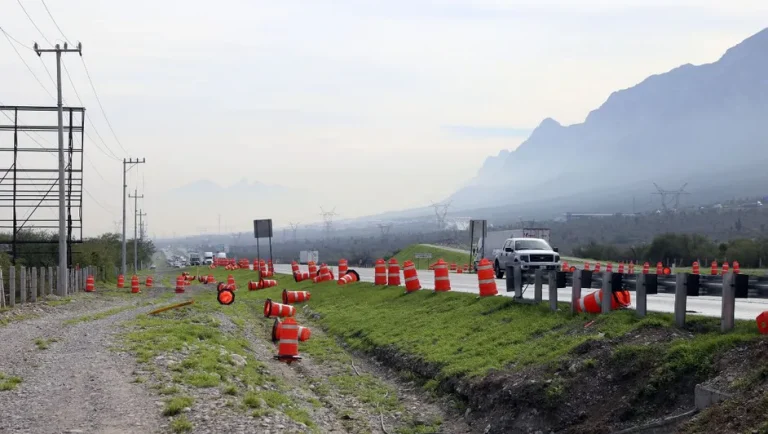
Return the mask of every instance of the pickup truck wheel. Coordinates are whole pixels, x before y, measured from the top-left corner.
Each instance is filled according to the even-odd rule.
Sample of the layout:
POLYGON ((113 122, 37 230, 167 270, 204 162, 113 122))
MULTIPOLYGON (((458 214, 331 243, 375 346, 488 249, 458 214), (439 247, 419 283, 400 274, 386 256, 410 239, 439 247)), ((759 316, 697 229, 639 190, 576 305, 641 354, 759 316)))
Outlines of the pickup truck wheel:
POLYGON ((494 268, 495 276, 498 280, 499 279, 503 278, 504 272, 504 271, 500 269, 498 261, 494 263, 494 268))

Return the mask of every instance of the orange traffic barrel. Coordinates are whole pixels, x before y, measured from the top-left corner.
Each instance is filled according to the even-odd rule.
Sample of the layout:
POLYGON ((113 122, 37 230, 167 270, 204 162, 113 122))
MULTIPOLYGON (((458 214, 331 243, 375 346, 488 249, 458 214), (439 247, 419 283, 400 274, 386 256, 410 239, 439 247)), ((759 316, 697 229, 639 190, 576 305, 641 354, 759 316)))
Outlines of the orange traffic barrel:
POLYGON ((389 264, 387 278, 387 282, 388 286, 399 286, 401 282, 400 281, 400 268, 397 259, 393 257, 389 260, 389 264))
POLYGON ((274 357, 278 360, 288 364, 301 359, 298 352, 299 330, 299 326, 293 318, 286 318, 280 326, 278 345, 278 354, 274 357))
POLYGON ((359 275, 356 271, 352 270, 347 270, 347 271, 344 276, 340 277, 337 282, 338 285, 344 285, 348 283, 351 283, 359 281, 359 275))
POLYGON ((613 272, 613 266, 611 262, 608 262, 606 266, 606 272, 613 272))
POLYGON ((700 274, 700 266, 698 261, 694 261, 692 265, 692 273, 696 275, 700 274))
POLYGON ((217 299, 221 305, 230 305, 234 302, 235 298, 235 293, 231 289, 225 288, 218 292, 217 299))
POLYGON ((284 304, 291 304, 304 302, 309 300, 311 295, 309 291, 292 291, 284 290, 282 294, 282 300, 284 304))
POLYGON ((298 272, 293 274, 294 278, 294 279, 297 283, 303 281, 303 280, 307 280, 310 278, 308 272, 298 272))
POLYGON ((277 303, 272 301, 271 299, 266 299, 264 307, 264 313, 265 317, 291 317, 295 315, 295 307, 289 305, 277 303))
POLYGON ((86 286, 85 291, 87 292, 91 292, 95 291, 94 282, 94 278, 92 275, 88 275, 86 279, 86 286))
POLYGON ((722 266, 722 270, 721 272, 724 276, 727 272, 728 273, 730 267, 728 262, 724 262, 722 266))
POLYGON ((176 281, 176 285, 175 292, 178 293, 184 293, 185 291, 184 286, 185 288, 185 281, 183 276, 178 276, 176 281))
POLYGON ((309 261, 308 264, 308 271, 310 276, 316 276, 318 272, 318 268, 315 262, 313 261, 309 261))
POLYGON ((348 270, 348 261, 345 259, 340 259, 338 262, 338 270, 339 278, 343 277, 347 272, 348 270))
POLYGON ((295 260, 291 262, 291 267, 293 275, 294 274, 300 272, 299 264, 298 264, 295 260))
POLYGON ((645 274, 649 274, 650 270, 650 266, 649 262, 644 262, 643 267, 642 273, 645 274))
POLYGON ((760 314, 756 318, 758 329, 761 334, 768 334, 768 311, 765 311, 760 314))
POLYGON ((434 266, 434 290, 440 292, 451 291, 449 274, 448 265, 443 259, 439 259, 437 263, 434 266))
POLYGON ((145 281, 145 285, 147 288, 151 288, 153 284, 153 280, 152 276, 147 276, 146 280, 145 281))
POLYGON ((670 275, 671 273, 671 269, 668 267, 664 267, 662 271, 664 275, 670 275))
POLYGON ((333 280, 333 277, 330 272, 326 264, 322 264, 320 267, 319 271, 317 276, 313 277, 313 282, 316 283, 324 282, 326 281, 333 280))
POLYGON ((594 270, 595 273, 599 273, 601 268, 601 264, 600 262, 596 262, 594 270))
POLYGON ((717 261, 712 261, 711 264, 710 274, 713 275, 717 275, 718 273, 718 265, 717 261))
POLYGON ((260 283, 263 289, 264 288, 268 288, 272 287, 277 286, 278 282, 276 280, 270 279, 260 279, 260 283))
POLYGON ((249 281, 247 285, 248 290, 251 291, 263 289, 264 287, 261 280, 257 281, 249 281))
POLYGON ((205 282, 203 282, 207 284, 211 284, 215 283, 215 280, 213 275, 211 274, 210 273, 207 277, 205 282))
POLYGON ((656 274, 658 275, 662 275, 663 273, 663 267, 664 269, 662 262, 657 262, 656 267, 656 274))
POLYGON ((304 342, 310 339, 311 333, 310 329, 307 327, 299 326, 299 340, 300 342, 304 342))
POLYGON ((486 296, 494 296, 498 294, 494 273, 493 266, 488 259, 484 258, 478 263, 477 272, 479 287, 479 293, 481 297, 486 296))
POLYGON ((375 263, 375 267, 374 268, 375 272, 374 285, 387 285, 387 268, 384 259, 377 259, 375 263))
MULTIPOLYGON (((602 302, 603 290, 597 290, 585 296, 578 300, 576 308, 576 312, 597 313, 602 313, 602 302)), ((614 292, 611 302, 611 309, 616 310, 627 307, 631 304, 631 299, 629 291, 624 290, 622 291, 614 292)))
POLYGON ((267 263, 268 270, 271 276, 272 275, 274 274, 274 265, 272 260, 270 258, 267 263))
POLYGON ((227 284, 232 285, 236 287, 235 282, 235 280, 232 274, 228 274, 227 279, 227 284))
POLYGON ((451 263, 450 266, 450 270, 451 272, 455 272, 457 271, 457 267, 456 263, 451 263))
POLYGON ((138 276, 137 275, 133 275, 131 279, 131 292, 134 293, 140 293, 139 282, 138 276))
POLYGON ((733 270, 732 270, 734 274, 739 274, 740 272, 740 265, 738 261, 733 261, 733 270))
POLYGON ((585 262, 584 264, 584 268, 583 269, 587 271, 591 270, 590 269, 590 264, 589 262, 585 262))
POLYGON ((120 289, 124 288, 124 286, 125 278, 123 274, 119 274, 117 280, 117 288, 121 288, 120 289))
POLYGON ((420 283, 415 265, 412 261, 406 260, 403 265, 403 275, 406 289, 406 293, 409 293, 417 291, 421 289, 420 283))
POLYGON ((565 272, 569 270, 568 262, 567 261, 563 261, 562 263, 561 270, 565 272))
POLYGON ((624 274, 625 270, 625 267, 624 262, 620 262, 618 265, 618 273, 620 274, 624 274))
POLYGON ((635 265, 633 261, 630 261, 628 267, 628 273, 630 274, 634 274, 635 272, 635 265))

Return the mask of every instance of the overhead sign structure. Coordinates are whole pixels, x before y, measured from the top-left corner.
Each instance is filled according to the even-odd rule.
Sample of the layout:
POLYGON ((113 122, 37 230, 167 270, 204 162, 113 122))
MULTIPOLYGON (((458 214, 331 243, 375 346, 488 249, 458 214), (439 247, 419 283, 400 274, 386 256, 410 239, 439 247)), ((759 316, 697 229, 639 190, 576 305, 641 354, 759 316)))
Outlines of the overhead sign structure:
MULTIPOLYGON (((272 219, 260 219, 253 221, 254 225, 254 236, 257 241, 257 255, 259 260, 261 260, 260 251, 259 238, 269 238, 269 259, 272 263, 273 259, 272 254, 272 239, 273 235, 272 224, 272 219)), ((261 280, 261 267, 257 267, 259 268, 259 277, 261 280)))

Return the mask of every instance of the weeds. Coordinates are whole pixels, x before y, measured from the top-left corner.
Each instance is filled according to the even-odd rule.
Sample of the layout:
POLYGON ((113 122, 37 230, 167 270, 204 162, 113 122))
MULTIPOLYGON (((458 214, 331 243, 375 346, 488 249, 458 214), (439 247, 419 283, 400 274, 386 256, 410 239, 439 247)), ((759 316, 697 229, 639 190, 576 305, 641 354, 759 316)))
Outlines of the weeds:
POLYGON ((190 407, 194 401, 192 397, 186 396, 176 396, 167 401, 163 411, 163 415, 168 416, 173 416, 178 414, 182 412, 185 408, 190 407))
POLYGON ((0 372, 0 391, 7 391, 14 390, 22 381, 21 377, 15 376, 8 376, 0 372))

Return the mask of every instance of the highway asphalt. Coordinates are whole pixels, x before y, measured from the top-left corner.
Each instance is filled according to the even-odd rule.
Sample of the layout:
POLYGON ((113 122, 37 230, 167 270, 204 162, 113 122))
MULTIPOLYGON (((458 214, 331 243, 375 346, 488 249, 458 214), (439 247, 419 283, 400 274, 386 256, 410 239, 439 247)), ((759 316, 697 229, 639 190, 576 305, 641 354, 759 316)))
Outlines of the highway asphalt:
MULTIPOLYGON (((701 315, 713 317, 720 317, 722 308, 721 298, 712 296, 701 296, 697 297, 688 297, 687 304, 688 315, 701 315)), ((768 310, 768 299, 754 299, 737 299, 735 313, 736 319, 753 320, 762 312, 768 310)), ((451 291, 471 293, 479 293, 476 274, 460 274, 450 273, 451 291)), ((647 306, 649 311, 674 313, 674 294, 655 294, 648 296, 647 306)), ((419 277, 422 289, 429 290, 434 288, 434 275, 432 271, 419 270, 419 277)), ((368 282, 374 282, 374 269, 351 267, 360 275, 361 281, 368 282)), ((558 289, 558 301, 571 303, 571 287, 558 289)), ((507 293, 505 279, 496 279, 499 295, 512 297, 515 293, 511 292, 507 293)), ((291 268, 289 264, 275 264, 276 273, 291 274, 291 268)), ((531 283, 525 291, 523 298, 528 299, 533 299, 535 294, 531 283)), ((542 290, 543 300, 548 301, 549 297, 548 285, 544 284, 542 290)), ((338 276, 337 267, 332 267, 334 276, 338 276)), ((307 266, 301 265, 301 271, 307 271, 307 266)), ((582 290, 583 295, 589 294, 590 290, 582 290)), ((632 295, 634 308, 634 291, 632 295)))

